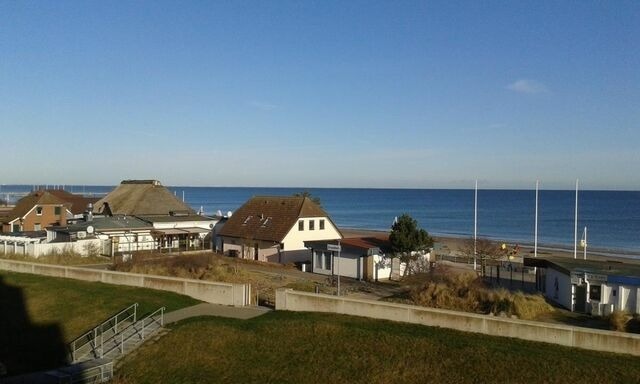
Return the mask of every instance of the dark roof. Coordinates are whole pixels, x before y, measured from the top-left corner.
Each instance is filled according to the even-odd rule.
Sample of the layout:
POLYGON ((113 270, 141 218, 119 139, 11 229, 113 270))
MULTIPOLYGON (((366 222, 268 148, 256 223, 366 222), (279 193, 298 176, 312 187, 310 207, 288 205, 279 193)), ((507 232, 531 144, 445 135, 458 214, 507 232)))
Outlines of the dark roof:
POLYGON ((530 266, 555 269, 567 274, 576 273, 580 274, 585 273, 600 275, 606 275, 609 282, 623 282, 628 280, 634 284, 640 284, 640 262, 632 260, 623 262, 617 260, 613 261, 590 260, 576 259, 564 257, 553 257, 547 256, 543 258, 536 258, 526 257, 524 260, 524 266, 530 266))
MULTIPOLYGON (((369 254, 373 251, 381 250, 384 253, 390 252, 391 249, 388 235, 384 234, 379 234, 381 235, 361 237, 343 238, 340 242, 342 249, 353 249, 357 251, 362 251, 369 254)), ((316 240, 312 241, 305 241, 304 243, 306 247, 317 249, 327 249, 327 244, 332 244, 337 245, 338 240, 316 240)))
POLYGON ((96 212, 117 215, 133 215, 140 216, 163 215, 169 215, 173 212, 182 212, 185 214, 195 214, 195 211, 186 204, 178 199, 174 194, 156 180, 125 180, 117 187, 107 195, 98 201, 94 206, 96 212))
POLYGON ((24 237, 36 239, 42 239, 47 237, 47 233, 44 229, 40 231, 26 231, 18 232, 4 233, 0 233, 0 235, 6 236, 19 237, 24 237))
POLYGON ((46 191, 57 197, 63 201, 70 204, 69 210, 73 215, 82 214, 87 208, 88 204, 94 204, 101 199, 93 197, 86 197, 81 195, 73 194, 67 191, 59 189, 54 190, 48 190, 46 191))
POLYGON ((51 228, 57 231, 71 232, 86 231, 87 227, 92 226, 97 231, 121 230, 142 229, 152 229, 152 225, 135 217, 120 215, 109 217, 96 217, 91 221, 84 221, 65 227, 61 227, 51 228))
POLYGON ((15 207, 3 217, 3 222, 8 223, 24 216, 37 205, 56 205, 60 206, 65 205, 65 202, 49 192, 45 190, 38 190, 22 198, 17 202, 15 207))
POLYGON ((316 217, 328 217, 327 213, 318 205, 307 197, 256 196, 250 199, 231 216, 220 231, 219 235, 223 236, 258 240, 278 242, 282 242, 287 234, 297 222, 299 218, 316 217))

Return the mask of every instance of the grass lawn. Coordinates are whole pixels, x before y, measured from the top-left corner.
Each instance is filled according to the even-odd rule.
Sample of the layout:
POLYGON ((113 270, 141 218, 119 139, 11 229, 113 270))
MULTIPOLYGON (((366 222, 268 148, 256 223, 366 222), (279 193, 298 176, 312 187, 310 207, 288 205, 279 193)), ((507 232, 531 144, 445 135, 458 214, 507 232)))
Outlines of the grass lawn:
POLYGON ((30 371, 58 366, 65 357, 67 343, 130 304, 139 302, 138 317, 164 306, 170 311, 198 303, 195 299, 173 293, 148 289, 120 286, 29 274, 13 273, 1 271, 0 276, 0 363, 4 364, 10 373, 30 371))
POLYGON ((621 383, 639 382, 640 367, 637 357, 588 351, 547 344, 473 334, 430 327, 338 315, 288 312, 273 312, 247 321, 217 318, 190 319, 172 326, 172 331, 155 342, 143 346, 134 354, 126 357, 117 371, 116 384, 139 383, 394 383, 621 383))

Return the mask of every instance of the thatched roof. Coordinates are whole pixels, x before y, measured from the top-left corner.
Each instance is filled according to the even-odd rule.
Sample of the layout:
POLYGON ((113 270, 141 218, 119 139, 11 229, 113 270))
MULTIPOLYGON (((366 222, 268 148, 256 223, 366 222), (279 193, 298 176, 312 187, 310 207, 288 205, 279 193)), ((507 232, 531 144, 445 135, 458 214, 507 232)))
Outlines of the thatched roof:
POLYGON ((282 242, 287 234, 300 218, 317 217, 328 217, 327 213, 318 205, 307 197, 288 197, 258 196, 250 199, 232 215, 224 225, 219 235, 230 237, 277 242, 282 242))
POLYGON ((173 213, 195 214, 195 211, 175 196, 165 187, 161 185, 159 181, 153 180, 125 180, 111 192, 96 203, 94 207, 95 212, 114 215, 134 215, 138 216, 151 215, 169 215, 173 213))

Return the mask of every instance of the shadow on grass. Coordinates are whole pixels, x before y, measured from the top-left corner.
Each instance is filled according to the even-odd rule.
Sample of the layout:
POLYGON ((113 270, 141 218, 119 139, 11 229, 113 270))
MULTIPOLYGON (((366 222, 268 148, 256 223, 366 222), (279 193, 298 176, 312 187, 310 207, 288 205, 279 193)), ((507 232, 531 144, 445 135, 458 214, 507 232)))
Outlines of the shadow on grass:
POLYGON ((3 377, 35 371, 54 368, 68 363, 68 356, 61 329, 58 324, 50 324, 40 325, 32 323, 27 312, 24 297, 20 288, 6 284, 0 275, 0 382, 3 377))

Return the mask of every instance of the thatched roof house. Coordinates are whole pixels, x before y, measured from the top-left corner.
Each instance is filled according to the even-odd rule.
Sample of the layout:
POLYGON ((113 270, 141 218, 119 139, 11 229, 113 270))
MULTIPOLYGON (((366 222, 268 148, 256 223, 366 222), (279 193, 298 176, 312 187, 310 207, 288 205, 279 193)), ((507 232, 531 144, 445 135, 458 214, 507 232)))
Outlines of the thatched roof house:
POLYGON ((195 215, 196 212, 186 204, 180 200, 157 180, 123 180, 120 185, 107 195, 98 201, 94 206, 95 212, 102 214, 109 215, 154 216, 152 215, 195 215))

